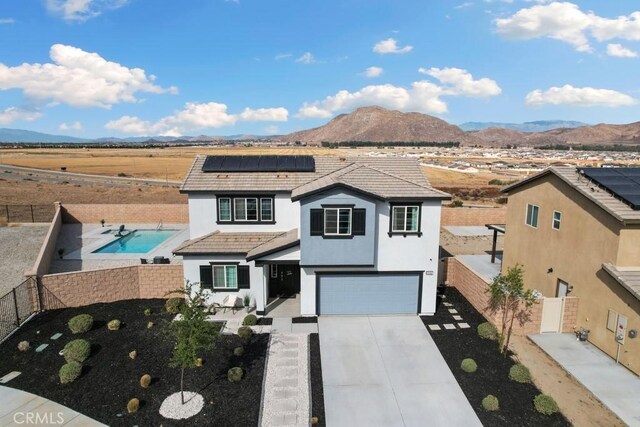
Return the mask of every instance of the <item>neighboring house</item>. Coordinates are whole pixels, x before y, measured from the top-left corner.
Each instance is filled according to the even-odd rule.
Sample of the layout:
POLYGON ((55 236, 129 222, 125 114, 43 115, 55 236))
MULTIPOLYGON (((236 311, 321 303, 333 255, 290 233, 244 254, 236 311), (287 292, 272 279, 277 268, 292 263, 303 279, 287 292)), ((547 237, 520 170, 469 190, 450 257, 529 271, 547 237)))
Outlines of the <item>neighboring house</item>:
POLYGON ((190 239, 173 252, 183 257, 185 279, 209 290, 211 302, 220 302, 228 295, 252 294, 258 314, 266 314, 268 304, 278 297, 300 297, 301 315, 336 314, 430 314, 435 312, 441 202, 451 197, 431 187, 416 160, 401 158, 354 158, 297 156, 198 156, 180 189, 189 196, 190 239))
POLYGON ((635 337, 640 326, 640 206, 640 168, 597 168, 553 167, 504 189, 508 196, 506 231, 504 243, 503 271, 517 263, 524 265, 525 286, 539 290, 547 297, 562 297, 568 294, 579 298, 577 325, 590 330, 589 341, 636 373, 640 375, 640 338, 635 337))

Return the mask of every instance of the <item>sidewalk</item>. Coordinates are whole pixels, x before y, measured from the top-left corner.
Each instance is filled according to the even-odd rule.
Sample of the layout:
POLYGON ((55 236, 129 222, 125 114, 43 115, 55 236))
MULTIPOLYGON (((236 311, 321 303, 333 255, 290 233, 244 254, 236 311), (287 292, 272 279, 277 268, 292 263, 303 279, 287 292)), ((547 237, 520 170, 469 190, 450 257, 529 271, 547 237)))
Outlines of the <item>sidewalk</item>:
POLYGON ((573 334, 537 334, 528 337, 556 361, 579 382, 590 391, 606 406, 626 423, 631 426, 640 426, 640 379, 622 366, 616 365, 615 361, 588 342, 579 342, 573 334))
POLYGON ((19 426, 25 425, 81 427, 99 427, 104 425, 69 408, 30 393, 8 387, 0 386, 0 427, 19 426))

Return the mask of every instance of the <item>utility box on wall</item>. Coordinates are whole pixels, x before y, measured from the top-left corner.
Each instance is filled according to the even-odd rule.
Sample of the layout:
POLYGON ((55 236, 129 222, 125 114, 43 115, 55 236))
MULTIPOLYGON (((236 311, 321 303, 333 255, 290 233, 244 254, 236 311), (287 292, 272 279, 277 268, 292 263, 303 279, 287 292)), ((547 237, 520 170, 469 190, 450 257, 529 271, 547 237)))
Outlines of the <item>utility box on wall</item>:
POLYGON ((618 318, 615 339, 620 345, 624 344, 626 334, 627 326, 627 317, 620 314, 619 313, 618 318))

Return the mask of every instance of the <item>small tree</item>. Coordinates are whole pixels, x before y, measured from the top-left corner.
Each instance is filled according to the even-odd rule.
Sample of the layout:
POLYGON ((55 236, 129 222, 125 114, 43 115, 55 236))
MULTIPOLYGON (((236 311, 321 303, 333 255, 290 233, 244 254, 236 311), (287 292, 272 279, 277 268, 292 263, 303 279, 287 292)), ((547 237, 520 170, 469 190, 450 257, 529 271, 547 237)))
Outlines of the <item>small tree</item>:
POLYGON ((499 336, 499 349, 501 353, 505 353, 508 348, 514 321, 517 317, 522 325, 529 319, 530 308, 537 302, 537 298, 533 291, 529 289, 524 289, 524 282, 523 277, 524 271, 521 265, 517 264, 509 268, 506 275, 500 274, 494 278, 487 291, 491 297, 491 307, 494 311, 501 310, 502 318, 501 330, 499 336))
POLYGON ((192 291, 192 285, 187 281, 185 289, 173 291, 168 294, 181 294, 185 296, 185 301, 180 310, 181 319, 174 321, 169 325, 169 333, 175 338, 176 342, 170 363, 171 367, 181 368, 180 390, 182 404, 185 404, 184 393, 184 373, 186 368, 196 368, 196 361, 200 356, 201 351, 209 350, 214 347, 218 332, 214 326, 206 320, 205 297, 202 290, 192 291))

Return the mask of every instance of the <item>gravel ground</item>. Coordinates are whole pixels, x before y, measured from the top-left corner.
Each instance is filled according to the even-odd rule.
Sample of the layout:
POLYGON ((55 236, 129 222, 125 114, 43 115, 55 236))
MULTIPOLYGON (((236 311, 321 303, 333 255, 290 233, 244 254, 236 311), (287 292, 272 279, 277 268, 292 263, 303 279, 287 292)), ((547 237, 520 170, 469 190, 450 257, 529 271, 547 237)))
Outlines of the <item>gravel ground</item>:
POLYGON ((25 280, 24 273, 32 267, 44 242, 44 238, 48 230, 49 224, 45 225, 28 225, 20 226, 0 227, 0 254, 2 254, 2 261, 0 261, 0 296, 4 294, 25 280))

